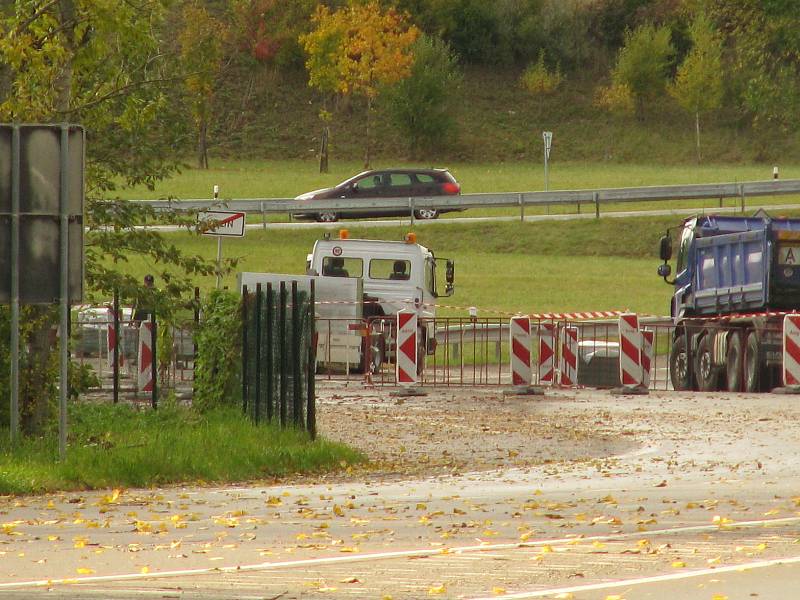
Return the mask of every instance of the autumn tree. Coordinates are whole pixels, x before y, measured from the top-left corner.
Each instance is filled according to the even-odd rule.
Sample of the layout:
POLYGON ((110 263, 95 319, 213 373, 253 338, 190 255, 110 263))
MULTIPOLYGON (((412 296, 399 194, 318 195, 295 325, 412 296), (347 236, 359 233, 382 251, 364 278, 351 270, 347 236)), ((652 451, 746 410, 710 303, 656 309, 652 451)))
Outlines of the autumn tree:
MULTIPOLYGON (((123 202, 106 203, 118 185, 149 185, 177 169, 175 151, 184 141, 183 116, 168 92, 183 79, 162 49, 161 38, 171 0, 141 0, 135 3, 110 0, 17 0, 12 9, 0 13, 0 65, 6 65, 5 84, 0 90, 0 121, 35 122, 76 122, 85 125, 88 141, 86 149, 85 271, 89 300, 98 296, 107 300, 115 289, 124 301, 134 299, 141 291, 139 279, 116 267, 136 256, 156 275, 158 286, 152 294, 165 316, 180 305, 194 284, 194 275, 213 274, 214 265, 197 257, 186 256, 156 232, 132 227, 153 214, 123 202)), ((25 431, 35 434, 45 426, 53 386, 48 376, 50 315, 45 308, 27 307, 24 346, 29 349, 23 357, 22 372, 32 376, 21 384, 22 425, 25 431)))
POLYGON ((675 82, 669 89, 671 94, 686 111, 695 116, 696 151, 697 161, 701 161, 700 138, 700 115, 720 108, 723 95, 722 43, 707 15, 700 13, 692 24, 691 29, 692 48, 678 70, 675 82))
POLYGON ((196 128, 198 168, 208 170, 208 130, 213 106, 214 94, 223 61, 223 41, 226 34, 226 26, 221 20, 216 18, 203 6, 196 2, 189 2, 182 8, 183 26, 178 37, 182 65, 186 73, 185 83, 193 120, 196 128))
POLYGON ((409 142, 409 151, 415 156, 443 147, 456 129, 454 114, 456 101, 463 76, 454 55, 446 43, 422 34, 413 45, 414 62, 409 76, 387 89, 388 107, 393 121, 409 142))
POLYGON ((309 74, 309 85, 323 91, 334 91, 343 95, 363 97, 366 102, 365 168, 369 167, 371 159, 371 120, 374 104, 382 87, 398 82, 410 74, 413 61, 412 45, 419 35, 419 30, 408 23, 405 15, 391 8, 383 12, 377 1, 372 0, 363 4, 351 3, 335 12, 320 4, 311 19, 315 29, 299 38, 307 56, 306 68, 309 74))
POLYGON ((643 114, 645 104, 661 95, 665 91, 669 69, 674 53, 670 31, 667 27, 657 27, 648 24, 626 32, 624 45, 618 55, 616 64, 612 72, 612 87, 622 90, 625 85, 632 95, 639 115, 643 114))

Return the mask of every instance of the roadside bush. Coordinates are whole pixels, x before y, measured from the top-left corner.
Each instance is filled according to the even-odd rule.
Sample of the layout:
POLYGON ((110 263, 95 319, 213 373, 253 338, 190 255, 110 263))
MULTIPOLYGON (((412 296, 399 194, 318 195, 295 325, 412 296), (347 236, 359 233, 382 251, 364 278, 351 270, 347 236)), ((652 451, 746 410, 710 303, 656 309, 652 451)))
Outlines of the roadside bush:
POLYGON ((412 49, 415 59, 410 76, 385 91, 392 120, 408 141, 410 153, 414 156, 436 150, 446 145, 453 135, 456 125, 453 113, 462 78, 455 56, 445 42, 423 35, 415 43, 412 49))
POLYGON ((224 405, 234 404, 239 398, 237 382, 241 364, 239 295, 226 291, 216 290, 211 292, 201 309, 202 313, 201 324, 195 335, 197 350, 195 370, 195 386, 193 400, 193 405, 198 411, 205 412, 224 405))
POLYGON ((554 70, 550 70, 545 63, 545 54, 543 49, 539 54, 537 62, 530 64, 521 77, 521 82, 524 88, 533 95, 545 95, 550 94, 556 91, 563 81, 563 77, 559 66, 556 66, 554 70))

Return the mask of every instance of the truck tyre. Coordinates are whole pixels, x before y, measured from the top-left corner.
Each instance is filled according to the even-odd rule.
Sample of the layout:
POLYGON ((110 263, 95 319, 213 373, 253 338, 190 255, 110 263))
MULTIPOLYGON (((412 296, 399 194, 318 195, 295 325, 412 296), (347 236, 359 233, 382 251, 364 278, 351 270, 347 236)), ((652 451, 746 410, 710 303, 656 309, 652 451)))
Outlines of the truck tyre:
POLYGON ((728 348, 726 358, 726 375, 727 389, 732 392, 738 392, 742 391, 742 375, 743 353, 743 346, 742 337, 739 332, 733 331, 728 339, 728 348))
POLYGON ((701 391, 718 391, 720 388, 720 370, 713 364, 713 349, 710 335, 704 335, 699 344, 695 359, 695 372, 698 386, 701 391))
POLYGON ((748 334, 745 347, 744 358, 744 391, 749 392, 760 392, 763 384, 764 374, 761 367, 761 353, 760 344, 756 332, 753 331, 748 334))
POLYGON ((334 212, 324 212, 316 214, 316 221, 320 222, 324 222, 331 223, 338 221, 338 215, 334 212))
POLYGON ((686 391, 692 389, 692 375, 690 365, 687 337, 685 333, 680 333, 673 341, 669 359, 670 378, 675 391, 686 391))

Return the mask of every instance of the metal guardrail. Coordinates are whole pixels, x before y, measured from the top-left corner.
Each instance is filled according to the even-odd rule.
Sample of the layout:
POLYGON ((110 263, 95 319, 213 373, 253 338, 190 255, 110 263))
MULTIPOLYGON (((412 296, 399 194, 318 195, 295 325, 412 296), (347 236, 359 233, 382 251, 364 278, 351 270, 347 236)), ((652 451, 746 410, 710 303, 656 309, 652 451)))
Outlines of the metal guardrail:
POLYGON ((777 195, 800 194, 800 179, 790 180, 773 180, 733 183, 680 185, 536 192, 464 194, 456 196, 311 200, 301 201, 282 198, 231 199, 218 201, 197 199, 185 200, 132 200, 128 202, 150 206, 157 210, 171 210, 194 211, 223 207, 234 211, 259 212, 263 214, 314 213, 324 210, 345 213, 350 211, 377 210, 396 211, 406 209, 411 213, 419 209, 488 208, 519 207, 524 214, 525 207, 560 205, 593 205, 598 216, 601 204, 628 202, 739 198, 744 211, 746 198, 777 195))

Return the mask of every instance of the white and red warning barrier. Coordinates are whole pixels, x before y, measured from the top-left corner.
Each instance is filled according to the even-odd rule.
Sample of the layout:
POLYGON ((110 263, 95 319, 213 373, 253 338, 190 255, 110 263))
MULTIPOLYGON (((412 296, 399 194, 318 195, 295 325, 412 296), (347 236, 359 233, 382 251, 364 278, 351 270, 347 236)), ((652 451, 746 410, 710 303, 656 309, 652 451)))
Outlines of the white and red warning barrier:
POLYGON ((538 383, 541 385, 546 384, 551 386, 555 384, 555 361, 556 325, 553 323, 540 323, 539 328, 538 378, 538 383))
POLYGON ((651 380, 653 365, 654 353, 653 349, 654 341, 654 331, 645 329, 641 331, 642 344, 641 353, 642 377, 642 387, 649 389, 651 380))
POLYGON ((139 349, 138 386, 139 392, 153 392, 155 372, 153 364, 153 354, 152 349, 155 342, 153 338, 153 323, 145 321, 140 324, 138 345, 139 349))
POLYGON ((800 315, 796 314, 789 314, 784 317, 783 334, 783 382, 785 386, 800 386, 800 315))
MULTIPOLYGON (((107 339, 107 348, 108 364, 110 369, 113 369, 114 365, 114 349, 120 334, 115 327, 114 313, 113 308, 109 307, 108 312, 107 339)), ((124 364, 123 353, 123 348, 121 342, 118 347, 118 364, 121 368, 124 364)))
POLYGON ((511 318, 509 332, 510 337, 511 353, 512 384, 516 386, 531 386, 532 378, 531 352, 532 346, 532 341, 530 321, 528 317, 516 316, 511 318))
POLYGON ((397 329, 396 380, 398 384, 412 386, 418 383, 418 344, 417 337, 418 317, 415 311, 403 309, 397 312, 397 329))
POLYGON ((643 380, 641 354, 642 356, 642 337, 639 328, 638 316, 634 314, 625 314, 620 316, 619 321, 620 367, 620 382, 623 387, 630 387, 637 388, 642 386, 643 380))
POLYGON ((561 328, 561 345, 560 368, 560 385, 565 386, 573 386, 578 384, 578 366, 577 361, 579 349, 578 334, 578 327, 565 326, 561 328))

